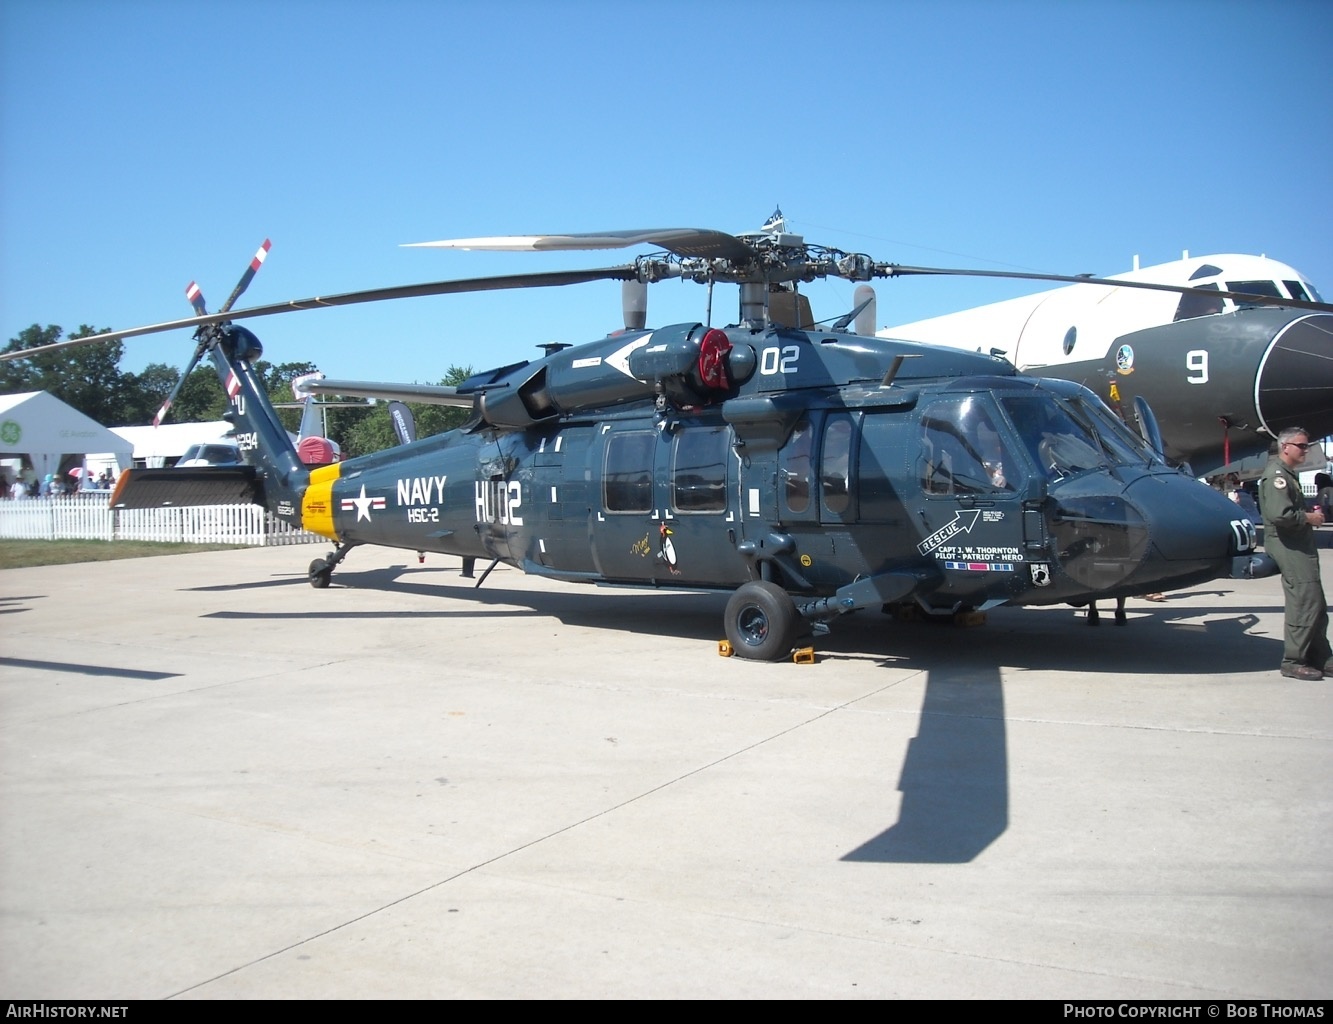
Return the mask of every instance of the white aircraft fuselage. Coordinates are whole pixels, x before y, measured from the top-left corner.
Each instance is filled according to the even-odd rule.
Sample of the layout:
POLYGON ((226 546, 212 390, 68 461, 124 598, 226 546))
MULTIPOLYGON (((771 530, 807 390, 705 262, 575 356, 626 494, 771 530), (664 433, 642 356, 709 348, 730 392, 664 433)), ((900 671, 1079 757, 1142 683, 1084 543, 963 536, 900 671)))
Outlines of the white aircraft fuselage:
MULTIPOLYGON (((1142 396, 1156 413, 1168 456, 1202 474, 1266 449, 1280 429, 1299 424, 1317 438, 1333 432, 1333 314, 1273 306, 1243 306, 1225 298, 1093 285, 1072 285, 921 321, 885 328, 877 336, 987 351, 1000 350, 1024 373, 1075 380, 1093 389, 1114 408, 1132 418, 1133 399, 1142 396)), ((1292 267, 1265 257, 1227 254, 1186 258, 1113 276, 1111 280, 1142 281, 1320 302, 1316 288, 1292 267)))

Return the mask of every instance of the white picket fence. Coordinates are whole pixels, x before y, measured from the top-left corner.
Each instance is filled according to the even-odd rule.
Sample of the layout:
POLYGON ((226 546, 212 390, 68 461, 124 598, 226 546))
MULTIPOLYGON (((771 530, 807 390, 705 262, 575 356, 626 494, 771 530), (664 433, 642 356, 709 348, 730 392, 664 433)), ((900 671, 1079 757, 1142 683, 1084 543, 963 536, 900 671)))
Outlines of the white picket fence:
POLYGON ((169 507, 146 509, 110 509, 108 492, 92 492, 52 498, 32 498, 0 501, 0 539, 33 539, 42 540, 77 539, 238 544, 251 546, 326 543, 326 538, 289 526, 258 505, 232 505, 169 507))

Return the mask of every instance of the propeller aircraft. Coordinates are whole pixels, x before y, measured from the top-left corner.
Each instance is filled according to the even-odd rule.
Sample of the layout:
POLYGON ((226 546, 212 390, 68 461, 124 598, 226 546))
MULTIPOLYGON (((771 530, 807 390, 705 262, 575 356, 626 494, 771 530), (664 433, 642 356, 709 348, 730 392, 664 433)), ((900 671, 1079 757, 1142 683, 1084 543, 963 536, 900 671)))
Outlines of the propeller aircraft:
MULTIPOLYGON (((879 338, 850 331, 857 309, 824 330, 808 324, 796 286, 826 276, 858 281, 940 271, 906 267, 805 243, 778 222, 750 235, 683 229, 451 241, 450 246, 572 250, 654 244, 663 250, 623 266, 437 282, 329 296, 212 314, 176 321, 64 342, 6 357, 184 327, 196 329, 196 355, 209 357, 223 386, 246 467, 216 471, 201 488, 264 504, 284 521, 329 538, 336 548, 308 566, 309 583, 323 589, 351 550, 366 543, 460 556, 467 576, 479 558, 566 582, 731 591, 723 624, 730 650, 748 659, 775 660, 789 656, 799 634, 824 631, 839 616, 865 608, 964 616, 999 605, 1081 604, 1256 573, 1253 526, 1230 500, 1174 469, 1082 384, 1024 376, 998 355, 879 338), (667 277, 698 281, 714 283, 739 285, 740 317, 726 328, 697 321, 650 329, 641 321, 587 345, 549 345, 544 356, 476 374, 456 387, 363 385, 366 394, 440 401, 469 408, 470 420, 457 430, 329 465, 304 465, 253 370, 263 351, 257 335, 236 321, 285 311, 414 296, 621 280, 634 313, 644 285, 667 277)), ((175 502, 182 475, 135 470, 124 474, 111 501, 123 508, 175 502)), ((356 394, 349 382, 323 380, 306 386, 312 391, 356 394)))
POLYGON ((878 336, 974 349, 979 339, 1000 350, 1023 372, 1085 383, 1117 410, 1132 408, 1136 398, 1147 402, 1158 414, 1167 457, 1199 474, 1215 472, 1244 458, 1264 454, 1282 429, 1301 425, 1317 438, 1333 433, 1333 372, 1330 368, 1333 316, 1302 304, 1321 300, 1316 288, 1293 267, 1264 257, 1231 254, 1188 257, 1110 277, 1107 281, 1185 286, 1196 290, 1182 292, 1078 284, 880 330, 878 336), (1260 306, 1234 295, 1259 294, 1289 303, 1283 308, 1260 306))

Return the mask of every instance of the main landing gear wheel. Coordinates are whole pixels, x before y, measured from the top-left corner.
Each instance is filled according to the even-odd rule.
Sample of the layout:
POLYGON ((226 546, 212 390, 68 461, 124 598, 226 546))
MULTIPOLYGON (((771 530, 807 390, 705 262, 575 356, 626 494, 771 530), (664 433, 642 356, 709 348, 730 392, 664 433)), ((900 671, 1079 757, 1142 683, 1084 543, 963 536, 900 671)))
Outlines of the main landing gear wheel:
POLYGON ((760 580, 743 584, 728 601, 725 614, 725 627, 727 638, 736 654, 747 659, 775 661, 785 657, 792 649, 798 617, 795 606, 786 592, 772 582, 760 580))
POLYGON ((329 586, 333 567, 324 559, 315 559, 309 564, 308 573, 310 585, 317 589, 323 589, 329 586))

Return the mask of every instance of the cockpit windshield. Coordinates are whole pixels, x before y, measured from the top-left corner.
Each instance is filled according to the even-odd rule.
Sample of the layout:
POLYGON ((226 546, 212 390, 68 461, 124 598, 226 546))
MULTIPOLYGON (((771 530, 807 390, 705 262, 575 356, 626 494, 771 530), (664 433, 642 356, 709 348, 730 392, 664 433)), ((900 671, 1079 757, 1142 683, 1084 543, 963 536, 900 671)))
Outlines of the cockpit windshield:
POLYGON ((1250 280, 1246 281, 1226 282, 1226 290, 1233 292, 1279 298, 1287 297, 1280 291, 1276 282, 1268 280, 1250 280))
POLYGON ((1156 455, 1104 406, 1091 395, 1060 399, 1050 393, 1004 397, 1001 403, 1037 467, 1049 481, 1054 482, 1079 473, 1121 465, 1144 465, 1159 461, 1156 455))
POLYGON ((1040 471, 1052 481, 1074 474, 1110 466, 1110 462, 1094 434, 1074 420, 1067 409, 1056 401, 1053 395, 1037 393, 1032 395, 1004 397, 1002 404, 1040 471))
MULTIPOLYGON (((1276 298, 1291 298, 1303 301, 1323 302, 1314 286, 1308 282, 1285 278, 1281 283, 1270 280, 1256 280, 1230 281, 1225 283, 1225 291, 1276 298)), ((1200 293, 1219 290, 1217 283, 1205 283, 1195 286, 1195 292, 1182 294, 1173 318, 1173 322, 1221 313, 1225 310, 1224 301, 1220 295, 1209 295, 1200 293)), ((1245 305, 1244 300, 1239 300, 1239 305, 1245 305)), ((1204 268, 1217 272, 1217 268, 1204 268)))
POLYGON ((1129 427, 1102 402, 1092 395, 1071 397, 1068 401, 1078 416, 1094 430, 1104 449, 1113 454, 1121 462, 1132 464, 1164 463, 1163 459, 1142 437, 1129 427))

